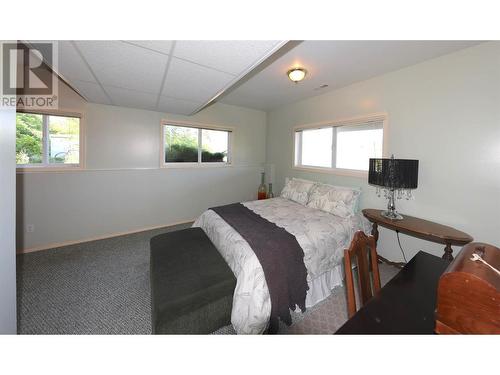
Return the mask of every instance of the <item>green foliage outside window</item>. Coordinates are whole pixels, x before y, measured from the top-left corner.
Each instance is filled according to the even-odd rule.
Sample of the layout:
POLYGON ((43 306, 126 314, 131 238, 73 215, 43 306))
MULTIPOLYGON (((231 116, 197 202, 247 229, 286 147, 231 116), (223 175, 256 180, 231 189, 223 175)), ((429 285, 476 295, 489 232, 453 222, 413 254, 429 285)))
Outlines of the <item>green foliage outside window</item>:
POLYGON ((39 164, 43 163, 43 156, 44 150, 43 146, 44 132, 43 128, 44 116, 46 116, 48 122, 47 139, 48 150, 45 150, 49 164, 79 164, 79 136, 80 138, 79 118, 26 113, 16 113, 16 162, 18 165, 39 164))
POLYGON ((43 120, 41 115, 22 113, 18 113, 16 117, 16 160, 17 164, 36 164, 42 162, 42 132, 43 120))
MULTIPOLYGON (((165 162, 198 162, 198 129, 173 126, 167 126, 165 134, 165 162)), ((212 152, 206 148, 202 148, 202 162, 223 162, 228 152, 212 152)))

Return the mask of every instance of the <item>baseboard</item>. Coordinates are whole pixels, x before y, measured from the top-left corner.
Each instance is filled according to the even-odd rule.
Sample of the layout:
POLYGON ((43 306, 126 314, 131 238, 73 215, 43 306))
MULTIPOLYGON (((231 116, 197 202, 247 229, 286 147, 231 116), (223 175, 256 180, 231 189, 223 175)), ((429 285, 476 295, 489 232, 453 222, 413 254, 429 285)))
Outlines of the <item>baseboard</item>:
POLYGON ((22 254, 40 251, 66 246, 78 244, 88 242, 116 237, 131 234, 167 227, 190 223, 195 221, 195 219, 191 219, 193 220, 188 220, 167 224, 149 227, 129 231, 112 233, 94 237, 78 240, 47 244, 48 245, 37 246, 29 248, 19 249, 15 250, 17 254, 22 254))

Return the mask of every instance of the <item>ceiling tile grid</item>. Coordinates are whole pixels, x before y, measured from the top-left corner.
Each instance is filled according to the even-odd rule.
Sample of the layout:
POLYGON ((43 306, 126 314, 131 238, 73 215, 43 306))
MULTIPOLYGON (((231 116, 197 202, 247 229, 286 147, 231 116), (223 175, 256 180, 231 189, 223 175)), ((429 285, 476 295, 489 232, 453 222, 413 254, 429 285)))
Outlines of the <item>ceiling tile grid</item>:
POLYGON ((62 77, 88 101, 186 115, 194 113, 208 104, 214 99, 229 104, 268 111, 284 105, 415 64, 480 43, 479 41, 309 41, 288 43, 290 49, 283 48, 286 41, 190 41, 128 40, 124 41, 60 41, 58 45, 59 58, 57 70, 62 77), (287 70, 298 66, 305 68, 308 72, 305 80, 297 84, 291 82, 286 75, 287 70), (319 89, 325 83, 327 88, 319 89))
POLYGON ((106 86, 105 88, 107 93, 109 94, 113 101, 113 104, 120 106, 126 107, 139 108, 149 110, 156 110, 157 96, 156 94, 147 93, 138 91, 106 86))
POLYGON ((109 98, 106 94, 101 86, 97 83, 90 82, 77 80, 72 80, 71 83, 78 91, 83 97, 88 98, 92 98, 92 102, 103 104, 114 104, 109 98))
POLYGON ((230 83, 235 77, 234 75, 214 70, 206 67, 182 60, 178 59, 174 57, 170 65, 163 90, 162 95, 168 96, 180 99, 197 101, 201 103, 208 100, 219 91, 230 83))
POLYGON ((168 58, 163 54, 147 49, 142 48, 118 41, 79 41, 75 43, 80 50, 83 56, 102 85, 118 87, 140 91, 154 94, 158 94, 161 82, 168 58))
POLYGON ((63 77, 70 80, 76 80, 97 83, 92 73, 70 41, 61 41, 58 43, 59 61, 59 70, 63 77))
POLYGON ((233 75, 238 75, 249 67, 254 62, 271 50, 278 44, 278 41, 178 41, 173 56, 233 75))
POLYGON ((140 40, 136 40, 138 41, 131 40, 127 40, 122 42, 128 43, 132 45, 159 52, 168 55, 172 52, 171 51, 174 41, 162 41, 140 40))
POLYGON ((129 40, 125 41, 59 41, 59 64, 58 73, 77 91, 90 102, 115 105, 188 115, 202 107, 223 90, 235 82, 241 75, 276 48, 278 41, 164 41, 129 40))

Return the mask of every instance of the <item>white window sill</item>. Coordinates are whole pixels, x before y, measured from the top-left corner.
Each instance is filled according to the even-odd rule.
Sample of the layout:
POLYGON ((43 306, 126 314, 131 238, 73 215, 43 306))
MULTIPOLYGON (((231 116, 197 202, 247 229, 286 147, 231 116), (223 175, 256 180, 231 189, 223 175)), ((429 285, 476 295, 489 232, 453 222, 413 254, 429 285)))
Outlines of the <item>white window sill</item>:
POLYGON ((335 168, 317 167, 309 166, 293 166, 292 168, 295 170, 305 171, 319 173, 333 174, 337 175, 353 177, 362 178, 368 178, 368 171, 358 170, 347 169, 335 168))
POLYGON ((95 168, 89 169, 79 166, 55 167, 49 167, 45 166, 37 167, 16 167, 16 174, 33 173, 47 173, 55 172, 53 173, 70 172, 84 172, 107 171, 121 171, 144 170, 173 169, 191 169, 204 168, 208 169, 213 168, 229 168, 234 166, 233 164, 219 163, 204 164, 200 165, 197 163, 185 163, 184 165, 166 164, 159 167, 153 167, 109 168, 95 168))
POLYGON ((16 173, 30 173, 53 172, 63 172, 80 171, 84 170, 83 166, 77 165, 54 166, 48 166, 22 166, 16 167, 16 173))
POLYGON ((231 167, 234 165, 230 163, 165 163, 161 165, 161 168, 170 169, 178 169, 209 168, 222 168, 231 167))

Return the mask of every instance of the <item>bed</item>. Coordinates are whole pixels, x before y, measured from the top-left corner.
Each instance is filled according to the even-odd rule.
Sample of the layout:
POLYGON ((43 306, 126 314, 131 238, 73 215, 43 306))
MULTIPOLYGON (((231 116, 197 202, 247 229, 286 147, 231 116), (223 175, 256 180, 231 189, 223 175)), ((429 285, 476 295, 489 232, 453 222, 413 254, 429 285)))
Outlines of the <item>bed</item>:
MULTIPOLYGON (((304 253, 304 261, 307 271, 307 280, 309 287, 306 298, 306 307, 310 307, 328 297, 334 287, 343 284, 343 271, 342 267, 343 251, 347 247, 355 231, 360 230, 369 232, 369 223, 359 213, 345 217, 337 216, 319 209, 310 207, 282 197, 241 203, 247 208, 295 236, 304 253)), ((238 334, 256 334, 264 332, 268 325, 271 309, 271 300, 262 268, 255 254, 241 235, 212 210, 206 210, 195 222, 193 226, 202 228, 222 255, 236 276, 237 280, 233 301, 231 320, 234 328, 238 334)))

